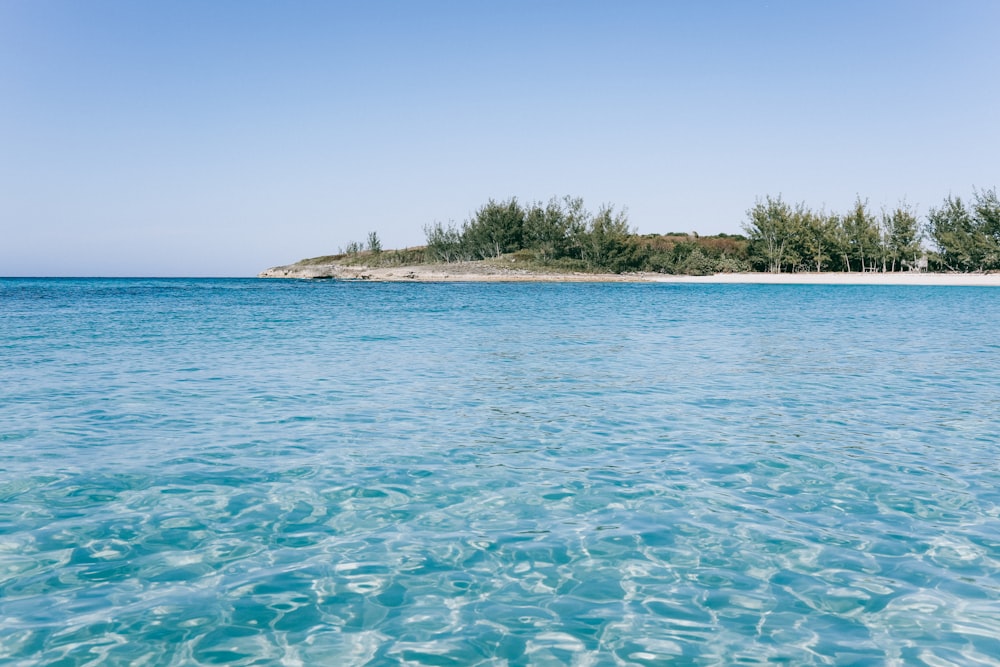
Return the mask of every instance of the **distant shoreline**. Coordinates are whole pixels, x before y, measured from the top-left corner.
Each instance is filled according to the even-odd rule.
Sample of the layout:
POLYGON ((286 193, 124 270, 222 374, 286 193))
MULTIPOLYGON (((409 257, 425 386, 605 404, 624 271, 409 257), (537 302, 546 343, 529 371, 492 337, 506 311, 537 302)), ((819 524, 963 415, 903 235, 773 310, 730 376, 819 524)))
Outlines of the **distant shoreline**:
POLYGON ((835 272, 813 273, 723 273, 706 276, 672 275, 657 273, 632 273, 620 274, 532 271, 476 262, 455 262, 457 263, 386 267, 346 266, 341 264, 295 264, 270 268, 257 275, 261 278, 308 279, 330 279, 379 282, 489 282, 586 283, 676 283, 699 284, 767 284, 790 285, 804 284, 847 285, 1000 286, 1000 273, 963 273, 889 272, 885 273, 835 272))

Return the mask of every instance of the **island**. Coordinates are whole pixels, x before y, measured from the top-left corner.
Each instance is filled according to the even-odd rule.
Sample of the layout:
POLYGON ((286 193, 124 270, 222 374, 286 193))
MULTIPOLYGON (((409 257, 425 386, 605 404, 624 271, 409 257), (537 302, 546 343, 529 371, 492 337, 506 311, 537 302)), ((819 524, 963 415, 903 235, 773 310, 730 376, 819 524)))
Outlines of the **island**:
POLYGON ((878 284, 997 284, 1000 267, 1000 199, 995 188, 974 192, 970 201, 949 195, 939 207, 931 208, 923 222, 905 201, 876 215, 860 196, 848 212, 840 214, 816 211, 802 203, 791 205, 778 196, 759 199, 746 213, 742 234, 699 235, 696 231, 640 235, 630 227, 626 213, 606 204, 594 212, 587 210, 580 198, 568 197, 523 205, 515 198, 488 201, 460 225, 435 223, 425 226, 426 245, 385 251, 377 232, 369 232, 365 243, 350 242, 336 254, 317 257, 263 270, 259 278, 327 279, 389 281, 570 282, 732 282, 878 284))

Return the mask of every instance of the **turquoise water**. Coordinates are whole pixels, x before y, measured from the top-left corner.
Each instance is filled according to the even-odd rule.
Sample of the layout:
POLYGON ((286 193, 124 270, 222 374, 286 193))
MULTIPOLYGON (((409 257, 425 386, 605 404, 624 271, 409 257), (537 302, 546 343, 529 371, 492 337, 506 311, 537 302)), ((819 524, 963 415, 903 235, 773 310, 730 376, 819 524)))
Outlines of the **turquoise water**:
POLYGON ((11 664, 568 665, 748 664, 999 664, 1000 625, 1000 290, 981 288, 818 286, 384 284, 239 280, 4 280, 0 288, 0 661, 11 664))

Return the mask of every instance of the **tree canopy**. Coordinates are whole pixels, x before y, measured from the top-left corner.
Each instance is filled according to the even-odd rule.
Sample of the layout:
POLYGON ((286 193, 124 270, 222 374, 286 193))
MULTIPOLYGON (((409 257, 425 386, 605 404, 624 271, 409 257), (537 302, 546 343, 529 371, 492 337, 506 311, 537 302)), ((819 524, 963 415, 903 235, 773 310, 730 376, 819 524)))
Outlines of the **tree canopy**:
POLYGON ((1000 199, 995 188, 975 191, 969 201, 949 195, 940 206, 931 208, 922 224, 915 209, 904 201, 876 213, 860 195, 844 213, 810 209, 804 202, 791 204, 778 195, 759 198, 747 212, 742 226, 746 235, 701 236, 695 233, 638 234, 630 225, 627 211, 606 203, 592 213, 580 198, 568 196, 524 204, 515 197, 487 201, 460 224, 436 222, 425 226, 426 246, 422 249, 383 252, 376 232, 369 233, 366 256, 362 243, 349 243, 345 254, 353 260, 395 264, 420 258, 432 262, 452 262, 511 258, 534 267, 550 267, 555 270, 628 272, 641 271, 697 275, 754 270, 778 273, 807 271, 888 272, 924 269, 968 272, 1000 270, 1000 199))
POLYGON ((565 270, 628 272, 633 271, 659 271, 673 273, 712 273, 717 271, 746 269, 745 248, 735 239, 728 244, 707 244, 687 235, 655 235, 639 236, 630 226, 627 213, 609 204, 603 205, 594 213, 586 208, 582 199, 568 196, 523 205, 515 198, 500 201, 490 200, 461 225, 436 223, 425 227, 428 260, 448 262, 495 258, 511 253, 540 265, 565 270))

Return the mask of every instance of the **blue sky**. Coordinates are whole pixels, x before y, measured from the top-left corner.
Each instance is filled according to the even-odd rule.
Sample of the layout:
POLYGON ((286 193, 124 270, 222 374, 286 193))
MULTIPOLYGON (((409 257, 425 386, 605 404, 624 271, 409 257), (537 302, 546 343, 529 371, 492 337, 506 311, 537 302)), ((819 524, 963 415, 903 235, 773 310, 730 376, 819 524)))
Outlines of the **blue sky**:
POLYGON ((0 0, 0 275, 252 275, 265 267, 332 252, 374 229, 387 247, 419 245, 427 223, 461 221, 490 197, 533 200, 568 194, 629 209, 630 222, 641 232, 737 233, 756 197, 768 194, 844 211, 859 193, 877 209, 905 198, 923 213, 947 196, 1000 185, 1000 1, 745 2, 498 2, 181 2, 0 0))

